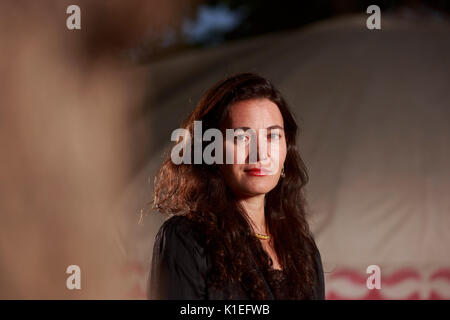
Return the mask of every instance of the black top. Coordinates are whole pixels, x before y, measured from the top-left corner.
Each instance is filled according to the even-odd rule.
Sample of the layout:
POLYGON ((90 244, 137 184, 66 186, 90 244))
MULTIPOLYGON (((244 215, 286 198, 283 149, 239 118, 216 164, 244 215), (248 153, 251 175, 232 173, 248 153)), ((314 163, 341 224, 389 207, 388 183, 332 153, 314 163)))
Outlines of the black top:
MULTIPOLYGON (((206 279, 209 262, 209 258, 206 254, 199 238, 201 233, 196 229, 194 224, 185 216, 174 216, 164 222, 156 235, 150 272, 147 285, 147 295, 149 299, 177 300, 189 299, 194 300, 215 299, 213 300, 232 299, 248 300, 248 296, 239 285, 229 285, 221 289, 207 288, 206 279)), ((269 268, 269 277, 263 277, 266 281, 266 288, 270 294, 269 299, 287 299, 287 280, 284 271, 269 268)), ((315 288, 314 299, 325 299, 324 278, 320 254, 316 247, 315 261, 318 267, 315 288)))
POLYGON ((269 269, 269 277, 267 280, 269 285, 276 300, 284 300, 289 299, 288 292, 287 278, 283 270, 273 269, 269 269))

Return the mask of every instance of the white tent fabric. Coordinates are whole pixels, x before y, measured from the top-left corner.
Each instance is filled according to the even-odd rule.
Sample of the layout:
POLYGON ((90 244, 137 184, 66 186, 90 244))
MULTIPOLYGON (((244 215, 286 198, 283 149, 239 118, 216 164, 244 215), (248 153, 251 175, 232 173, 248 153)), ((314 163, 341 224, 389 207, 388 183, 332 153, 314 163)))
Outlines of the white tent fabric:
MULTIPOLYGON (((242 40, 218 47, 190 52, 153 64, 151 68, 153 79, 152 143, 153 158, 131 184, 123 199, 135 210, 145 207, 145 202, 151 200, 151 182, 161 159, 162 152, 169 144, 170 134, 194 106, 203 92, 219 79, 236 72, 251 71, 260 73, 273 81, 286 97, 300 124, 300 150, 309 170, 310 180, 307 189, 311 226, 321 253, 326 275, 326 293, 328 299, 417 299, 450 298, 450 108, 450 26, 448 22, 430 17, 410 18, 382 15, 382 30, 367 30, 365 22, 366 16, 351 16, 319 23, 304 29, 242 40), (381 270, 381 289, 368 290, 366 267, 377 264, 381 270)), ((154 237, 163 219, 148 215, 136 229, 137 245, 129 244, 130 256, 135 256, 134 267, 137 284, 135 295, 145 298, 145 282, 149 269, 154 237)))

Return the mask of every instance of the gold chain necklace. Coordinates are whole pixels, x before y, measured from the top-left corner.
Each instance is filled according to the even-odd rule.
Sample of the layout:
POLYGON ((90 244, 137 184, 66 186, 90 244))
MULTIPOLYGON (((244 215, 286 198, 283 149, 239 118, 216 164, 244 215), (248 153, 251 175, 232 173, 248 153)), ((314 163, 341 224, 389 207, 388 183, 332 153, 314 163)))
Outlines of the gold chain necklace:
POLYGON ((266 227, 267 229, 266 235, 255 232, 256 237, 258 237, 260 239, 265 240, 269 240, 271 236, 270 236, 269 232, 268 227, 266 227))

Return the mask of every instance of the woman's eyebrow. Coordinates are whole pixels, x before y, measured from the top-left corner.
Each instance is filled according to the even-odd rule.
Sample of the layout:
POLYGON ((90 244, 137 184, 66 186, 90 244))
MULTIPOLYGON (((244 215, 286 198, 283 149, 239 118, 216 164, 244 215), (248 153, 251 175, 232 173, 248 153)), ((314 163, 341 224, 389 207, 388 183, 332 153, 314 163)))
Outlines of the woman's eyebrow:
POLYGON ((282 126, 278 125, 272 125, 274 126, 270 126, 266 128, 267 130, 278 129, 285 131, 284 130, 284 128, 282 126))
POLYGON ((238 131, 236 130, 241 130, 246 131, 252 129, 248 127, 236 127, 238 128, 233 128, 233 130, 238 131))
MULTIPOLYGON (((285 129, 281 126, 279 125, 273 125, 268 127, 267 126, 266 130, 278 129, 283 130, 285 129)), ((233 128, 233 130, 242 130, 246 131, 252 128, 246 127, 236 127, 238 128, 233 128)))

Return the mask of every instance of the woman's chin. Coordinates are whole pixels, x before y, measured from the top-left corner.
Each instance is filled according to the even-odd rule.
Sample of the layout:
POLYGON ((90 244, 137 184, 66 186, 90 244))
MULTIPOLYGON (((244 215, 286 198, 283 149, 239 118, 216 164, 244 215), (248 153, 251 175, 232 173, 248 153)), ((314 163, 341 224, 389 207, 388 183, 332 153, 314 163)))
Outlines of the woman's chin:
POLYGON ((247 185, 243 188, 244 193, 251 195, 254 195, 265 194, 271 191, 275 186, 273 183, 268 183, 256 182, 250 183, 252 182, 245 184, 247 185))

